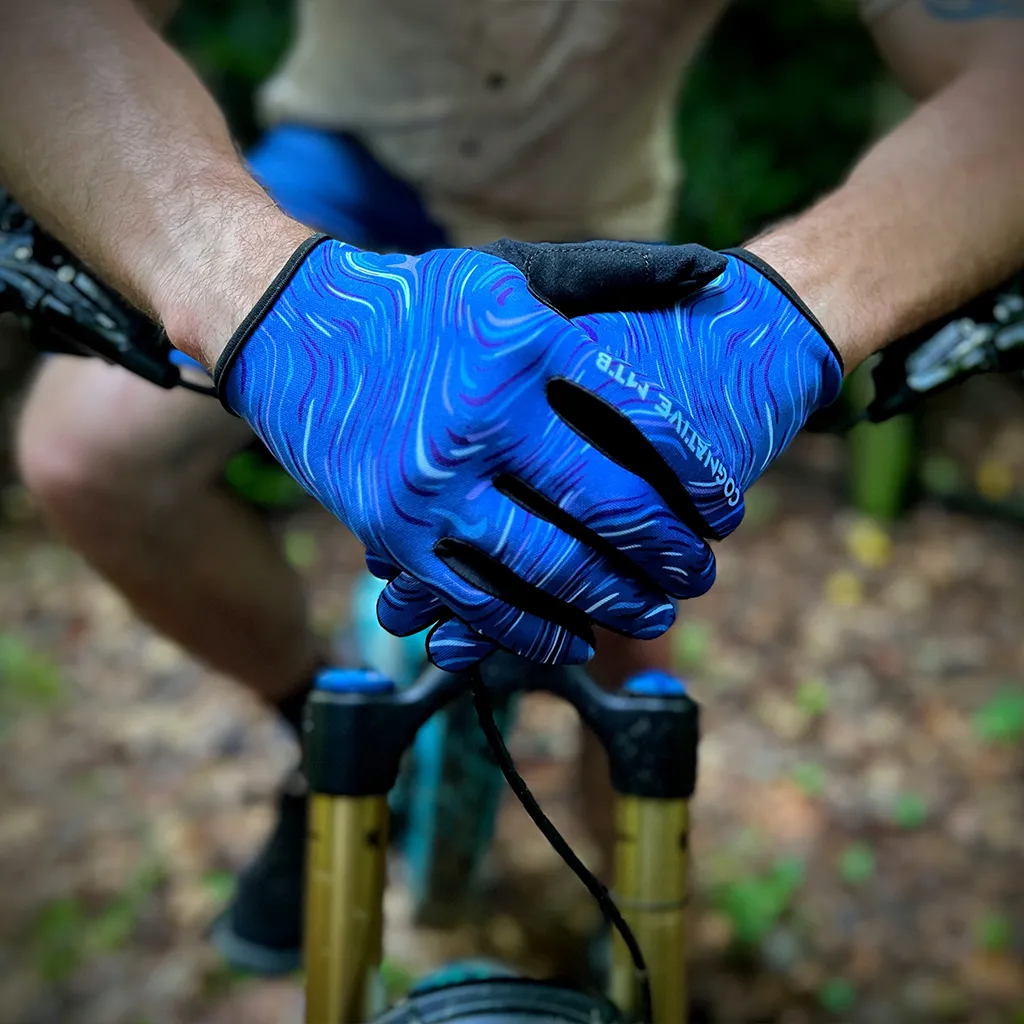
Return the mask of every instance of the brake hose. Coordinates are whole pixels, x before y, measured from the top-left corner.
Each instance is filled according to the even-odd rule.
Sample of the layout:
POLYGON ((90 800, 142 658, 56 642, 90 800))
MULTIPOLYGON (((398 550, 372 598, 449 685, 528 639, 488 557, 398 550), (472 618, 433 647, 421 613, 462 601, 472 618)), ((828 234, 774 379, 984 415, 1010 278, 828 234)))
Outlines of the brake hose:
POLYGON ((490 694, 477 666, 470 673, 470 683, 479 723, 494 757, 506 781, 528 815, 554 850, 580 880, 598 904, 607 922, 617 930, 630 954, 641 999, 642 1024, 652 1024, 653 1020, 651 988, 644 955, 636 938, 607 888, 586 866, 544 812, 517 769, 494 718, 490 694))

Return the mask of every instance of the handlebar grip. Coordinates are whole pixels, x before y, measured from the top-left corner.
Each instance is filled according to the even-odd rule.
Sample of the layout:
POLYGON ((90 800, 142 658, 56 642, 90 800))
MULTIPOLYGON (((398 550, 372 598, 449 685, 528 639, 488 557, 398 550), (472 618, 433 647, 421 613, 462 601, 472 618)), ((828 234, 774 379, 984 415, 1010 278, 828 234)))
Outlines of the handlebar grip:
POLYGON ((0 312, 13 312, 28 321, 30 340, 39 351, 103 358, 165 389, 180 383, 179 369, 169 359, 172 346, 160 328, 122 299, 114 290, 93 276, 86 266, 52 236, 48 235, 8 193, 0 189, 0 312))

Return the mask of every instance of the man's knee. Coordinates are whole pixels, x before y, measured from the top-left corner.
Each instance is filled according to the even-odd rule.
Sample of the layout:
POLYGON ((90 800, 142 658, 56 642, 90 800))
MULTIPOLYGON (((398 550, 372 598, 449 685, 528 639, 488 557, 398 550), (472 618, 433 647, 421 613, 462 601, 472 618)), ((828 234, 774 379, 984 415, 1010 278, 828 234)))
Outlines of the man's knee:
POLYGON ((233 428, 220 422, 209 401, 186 393, 170 395, 119 370, 96 363, 45 366, 29 395, 18 429, 16 455, 21 478, 45 514, 61 526, 97 527, 168 513, 212 481, 234 441, 216 435, 218 427, 233 428), (213 416, 213 430, 204 422, 213 416))
POLYGON ((116 514, 140 490, 142 483, 135 474, 126 471, 124 453, 86 423, 72 424, 60 413, 36 402, 30 397, 19 424, 16 442, 17 467, 23 483, 45 514, 62 526, 70 520, 99 518, 116 514))

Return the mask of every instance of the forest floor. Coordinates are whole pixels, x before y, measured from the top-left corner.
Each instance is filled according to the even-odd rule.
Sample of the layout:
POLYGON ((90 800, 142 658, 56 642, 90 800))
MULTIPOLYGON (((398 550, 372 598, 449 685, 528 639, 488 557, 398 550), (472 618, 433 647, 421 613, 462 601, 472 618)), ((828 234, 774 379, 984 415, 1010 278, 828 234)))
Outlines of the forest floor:
MULTIPOLYGON (((752 491, 747 522, 719 551, 718 581, 710 595, 682 608, 675 634, 677 663, 703 708, 699 787, 693 810, 691 985, 716 1022, 952 1021, 1021 1024, 1024 1012, 1024 529, 994 520, 955 514, 925 502, 887 530, 853 514, 843 500, 843 447, 833 438, 806 438, 752 491)), ((8 491, 9 521, 0 537, 0 1024, 289 1024, 301 1018, 297 983, 241 978, 226 971, 206 943, 205 930, 268 826, 272 794, 295 753, 285 732, 237 686, 199 666, 136 620, 119 596, 41 527, 17 491, 8 491)), ((489 913, 444 933, 413 928, 398 871, 388 898, 388 956, 392 975, 412 975, 452 956, 484 950, 541 973, 564 968, 595 921, 588 897, 510 799, 502 811, 494 855, 499 886, 489 913)), ((530 697, 511 747, 535 792, 574 842, 586 845, 575 798, 576 719, 548 698, 530 697)), ((312 510, 288 521, 289 548, 310 577, 316 621, 326 632, 345 617, 347 580, 361 562, 351 538, 312 510)), ((1001 471, 1024 485, 1024 414, 986 435, 954 417, 943 436, 953 457, 983 441, 991 464, 967 467, 981 481, 1001 471)))

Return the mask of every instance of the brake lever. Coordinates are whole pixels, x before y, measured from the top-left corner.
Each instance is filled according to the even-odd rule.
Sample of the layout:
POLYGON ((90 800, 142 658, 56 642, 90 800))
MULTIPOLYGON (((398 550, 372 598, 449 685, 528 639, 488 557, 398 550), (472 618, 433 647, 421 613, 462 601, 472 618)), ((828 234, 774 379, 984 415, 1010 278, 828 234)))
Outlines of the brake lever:
POLYGON ((124 368, 163 388, 172 388, 181 382, 180 371, 169 361, 172 348, 163 331, 98 280, 71 253, 39 227, 27 212, 0 188, 0 313, 13 312, 25 325, 30 341, 39 351, 80 356, 96 356, 124 368))
POLYGON ((823 409, 808 425, 812 430, 842 432, 862 422, 879 423, 912 410, 927 398, 953 387, 978 374, 1024 371, 1024 276, 1024 272, 997 289, 971 301, 950 318, 935 322, 889 346, 877 356, 871 370, 875 395, 864 409, 837 415, 823 409))

